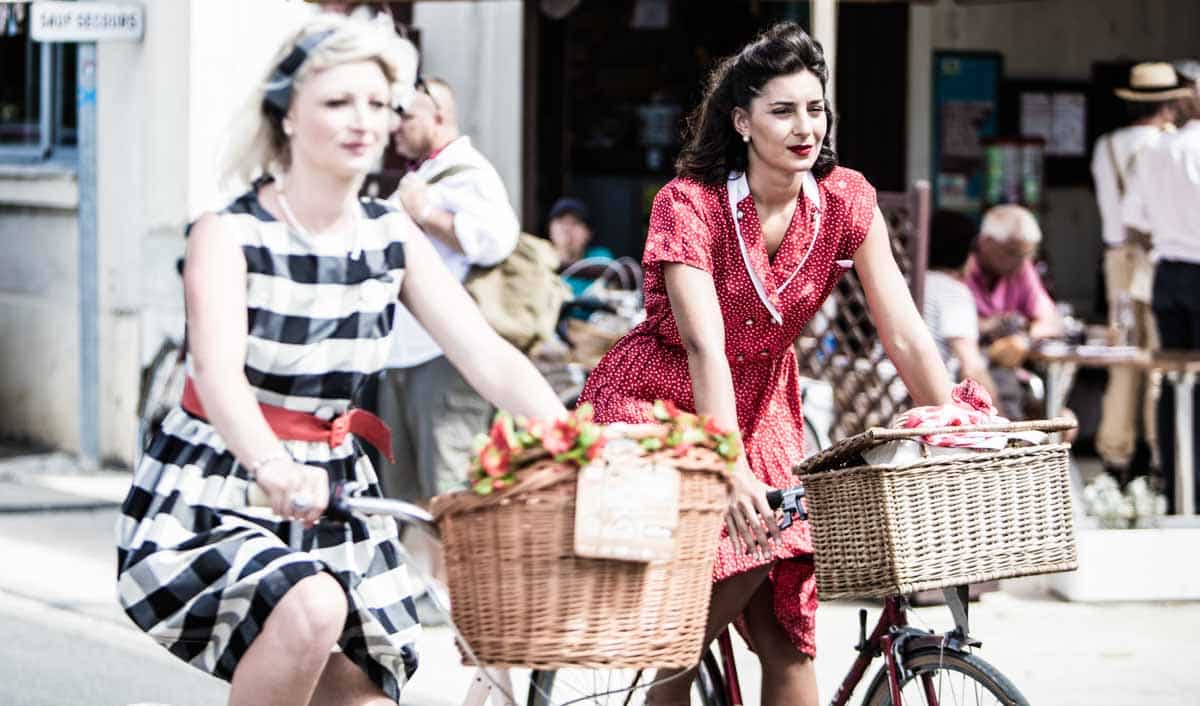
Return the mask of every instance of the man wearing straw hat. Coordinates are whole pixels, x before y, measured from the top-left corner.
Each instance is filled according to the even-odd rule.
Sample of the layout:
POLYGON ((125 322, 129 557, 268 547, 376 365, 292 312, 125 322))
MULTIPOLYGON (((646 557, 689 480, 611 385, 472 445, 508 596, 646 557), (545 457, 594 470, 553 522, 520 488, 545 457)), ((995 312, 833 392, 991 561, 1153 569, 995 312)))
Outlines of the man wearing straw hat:
MULTIPOLYGON (((1114 333, 1113 342, 1156 348, 1156 333, 1150 307, 1150 285, 1152 270, 1146 239, 1128 231, 1122 220, 1122 203, 1127 193, 1130 173, 1141 153, 1174 127, 1178 114, 1177 100, 1187 95, 1187 90, 1181 88, 1174 69, 1167 63, 1141 63, 1131 68, 1128 86, 1116 89, 1115 94, 1124 100, 1129 124, 1099 138, 1095 145, 1091 166, 1105 249, 1103 262, 1109 317, 1114 333)), ((1153 404, 1154 392, 1147 374, 1133 367, 1110 367, 1096 440, 1097 450, 1107 469, 1123 482, 1129 480, 1141 416, 1147 443, 1154 449, 1156 436, 1153 404)))
MULTIPOLYGON (((1200 226, 1200 136, 1200 99, 1194 62, 1181 63, 1180 69, 1195 72, 1179 78, 1182 91, 1177 104, 1178 117, 1183 126, 1177 132, 1165 136, 1142 152, 1129 176, 1127 196, 1123 204, 1124 223, 1135 232, 1147 233, 1152 246, 1151 257, 1153 264, 1152 308, 1162 349, 1200 351, 1200 226)), ((1158 407, 1158 436, 1166 489, 1169 501, 1174 502, 1174 390, 1164 385, 1158 407)), ((1200 442, 1200 435, 1193 428, 1193 442, 1200 442)))

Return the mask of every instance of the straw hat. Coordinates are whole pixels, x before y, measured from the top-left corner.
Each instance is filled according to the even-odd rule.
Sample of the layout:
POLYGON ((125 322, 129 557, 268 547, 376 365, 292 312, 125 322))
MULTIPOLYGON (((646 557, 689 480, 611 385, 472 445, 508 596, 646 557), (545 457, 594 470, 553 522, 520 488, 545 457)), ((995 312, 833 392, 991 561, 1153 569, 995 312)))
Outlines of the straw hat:
POLYGON ((1150 62, 1134 65, 1130 71, 1129 86, 1115 89, 1114 93, 1123 100, 1141 102, 1156 102, 1188 97, 1194 93, 1192 88, 1181 84, 1179 77, 1172 65, 1165 62, 1150 62))

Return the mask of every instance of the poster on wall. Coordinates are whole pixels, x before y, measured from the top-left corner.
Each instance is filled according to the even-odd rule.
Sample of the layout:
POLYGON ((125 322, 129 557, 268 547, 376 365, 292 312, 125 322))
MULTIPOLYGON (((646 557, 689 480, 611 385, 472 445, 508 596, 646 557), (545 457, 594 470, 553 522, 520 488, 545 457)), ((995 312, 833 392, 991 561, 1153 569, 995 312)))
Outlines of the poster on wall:
POLYGON ((997 133, 998 96, 1004 58, 997 52, 980 52, 937 51, 933 57, 933 117, 932 162, 935 179, 934 199, 936 207, 951 209, 977 215, 984 200, 986 158, 985 141, 997 133))

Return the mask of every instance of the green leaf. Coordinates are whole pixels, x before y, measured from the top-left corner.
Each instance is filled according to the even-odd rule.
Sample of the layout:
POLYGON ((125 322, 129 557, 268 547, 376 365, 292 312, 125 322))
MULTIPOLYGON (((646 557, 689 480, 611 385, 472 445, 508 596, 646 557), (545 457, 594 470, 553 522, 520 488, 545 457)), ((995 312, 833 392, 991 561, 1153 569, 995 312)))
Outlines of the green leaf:
POLYGON ((660 450, 663 448, 663 444, 662 440, 656 437, 647 437, 649 438, 642 439, 640 443, 644 449, 651 452, 660 450))
POLYGON ((484 477, 475 483, 473 487, 474 492, 480 495, 488 495, 492 493, 493 489, 493 479, 490 477, 484 477))
POLYGON ((659 421, 670 421, 670 416, 663 401, 661 400, 656 400, 653 404, 653 416, 659 421))

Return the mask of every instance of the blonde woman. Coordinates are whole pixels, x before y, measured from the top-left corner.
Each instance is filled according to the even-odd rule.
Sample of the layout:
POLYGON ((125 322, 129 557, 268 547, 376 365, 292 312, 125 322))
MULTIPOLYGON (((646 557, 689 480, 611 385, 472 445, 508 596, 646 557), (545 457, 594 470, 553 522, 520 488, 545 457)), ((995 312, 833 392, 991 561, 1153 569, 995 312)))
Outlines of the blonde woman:
POLYGON ((377 419, 348 405, 357 387, 385 364, 396 300, 408 307, 472 384, 497 406, 530 416, 551 417, 565 413, 553 392, 523 356, 493 333, 475 307, 407 216, 376 202, 356 198, 365 175, 380 156, 394 121, 393 104, 412 94, 417 56, 411 44, 385 29, 339 16, 315 18, 282 47, 245 117, 249 124, 228 173, 253 180, 253 187, 223 211, 201 217, 190 230, 184 275, 187 306, 190 380, 182 404, 168 415, 138 465, 118 528, 119 598, 131 620, 175 655, 231 684, 229 704, 378 704, 394 702, 418 664, 413 644, 419 630, 390 522, 318 523, 333 481, 356 480, 378 495, 375 471, 363 453, 363 442, 387 447, 388 435, 377 419), (247 490, 256 482, 270 499, 271 509, 247 507, 247 490))

